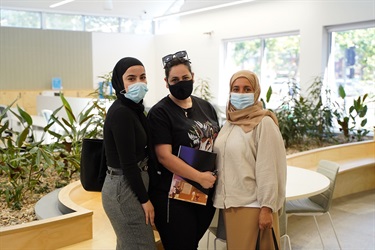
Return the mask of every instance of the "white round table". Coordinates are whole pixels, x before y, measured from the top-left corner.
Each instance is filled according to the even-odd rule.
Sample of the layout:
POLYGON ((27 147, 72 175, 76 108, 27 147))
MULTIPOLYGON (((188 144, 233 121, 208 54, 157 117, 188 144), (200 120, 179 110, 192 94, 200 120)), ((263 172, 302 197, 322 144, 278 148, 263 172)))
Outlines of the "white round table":
POLYGON ((325 176, 315 171, 305 169, 292 166, 287 166, 287 173, 286 196, 286 200, 294 200, 302 198, 306 198, 311 196, 316 195, 325 191, 329 188, 330 180, 325 176))

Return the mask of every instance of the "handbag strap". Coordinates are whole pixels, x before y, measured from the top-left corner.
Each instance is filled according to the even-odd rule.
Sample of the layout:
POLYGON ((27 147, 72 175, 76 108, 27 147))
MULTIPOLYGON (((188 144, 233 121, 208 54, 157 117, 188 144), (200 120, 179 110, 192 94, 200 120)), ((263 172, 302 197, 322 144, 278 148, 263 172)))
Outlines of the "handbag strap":
MULTIPOLYGON (((278 244, 276 238, 274 230, 274 228, 272 228, 272 233, 274 245, 275 250, 279 250, 278 244)), ((260 250, 260 230, 259 228, 257 239, 256 246, 256 250, 260 250)))

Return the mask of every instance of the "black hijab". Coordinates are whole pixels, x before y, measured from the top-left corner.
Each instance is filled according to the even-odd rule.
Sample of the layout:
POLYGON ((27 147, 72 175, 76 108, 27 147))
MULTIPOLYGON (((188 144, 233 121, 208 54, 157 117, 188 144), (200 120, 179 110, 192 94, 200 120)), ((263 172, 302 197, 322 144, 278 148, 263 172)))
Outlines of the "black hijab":
MULTIPOLYGON (((131 57, 125 57, 118 61, 113 70, 112 75, 112 85, 115 90, 117 98, 126 106, 130 108, 135 111, 138 116, 141 123, 147 135, 148 147, 146 148, 150 149, 150 141, 151 137, 147 119, 145 115, 144 110, 143 99, 138 104, 129 99, 124 97, 124 93, 127 93, 124 89, 123 75, 130 67, 138 65, 143 66, 142 62, 135 58, 131 57)), ((147 152, 148 156, 150 152, 147 152)))
POLYGON ((129 57, 125 57, 118 61, 113 70, 112 75, 112 85, 115 90, 117 98, 124 104, 137 112, 142 112, 143 114, 144 109, 143 100, 142 100, 138 103, 136 103, 126 98, 125 99, 124 93, 126 93, 124 86, 123 78, 122 78, 124 74, 130 67, 138 65, 143 66, 142 62, 135 58, 129 57))

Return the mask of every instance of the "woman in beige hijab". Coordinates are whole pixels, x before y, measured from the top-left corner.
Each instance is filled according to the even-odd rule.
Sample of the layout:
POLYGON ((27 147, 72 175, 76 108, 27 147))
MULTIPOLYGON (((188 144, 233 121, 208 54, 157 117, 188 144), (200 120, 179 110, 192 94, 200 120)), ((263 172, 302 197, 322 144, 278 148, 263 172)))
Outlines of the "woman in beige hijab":
POLYGON ((235 73, 230 79, 230 94, 226 112, 227 121, 219 133, 214 145, 214 150, 217 154, 218 179, 214 199, 214 207, 224 210, 224 218, 226 226, 227 249, 255 249, 258 233, 260 231, 260 249, 274 249, 272 233, 273 228, 279 245, 279 235, 278 212, 282 207, 285 197, 286 175, 286 154, 283 139, 280 133, 276 116, 270 111, 263 108, 262 103, 259 99, 260 95, 260 87, 258 78, 252 71, 242 70, 235 73))

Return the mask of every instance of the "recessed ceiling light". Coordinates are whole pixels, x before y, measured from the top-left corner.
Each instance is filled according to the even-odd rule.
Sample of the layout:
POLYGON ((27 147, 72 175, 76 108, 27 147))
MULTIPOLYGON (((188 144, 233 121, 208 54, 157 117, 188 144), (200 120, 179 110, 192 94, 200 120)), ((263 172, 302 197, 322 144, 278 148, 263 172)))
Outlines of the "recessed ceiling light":
POLYGON ((176 17, 188 15, 213 10, 227 7, 255 1, 257 0, 241 0, 239 1, 229 2, 227 3, 216 5, 204 8, 192 10, 189 11, 176 13, 162 16, 156 17, 152 20, 154 21, 157 21, 170 18, 172 17, 176 17))
POLYGON ((73 0, 65 0, 51 5, 48 7, 53 8, 69 3, 70 2, 71 2, 75 1, 73 0))

